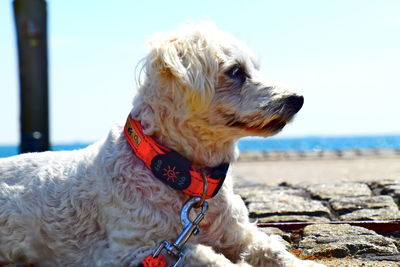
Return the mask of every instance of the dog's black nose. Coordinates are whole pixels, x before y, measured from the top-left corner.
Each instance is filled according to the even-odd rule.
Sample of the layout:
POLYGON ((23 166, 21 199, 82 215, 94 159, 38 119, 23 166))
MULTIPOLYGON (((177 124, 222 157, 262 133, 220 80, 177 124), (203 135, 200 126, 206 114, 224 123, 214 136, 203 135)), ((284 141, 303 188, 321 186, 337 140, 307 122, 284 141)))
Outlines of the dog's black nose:
POLYGON ((303 96, 302 96, 292 95, 294 96, 290 96, 285 99, 285 105, 291 110, 295 113, 296 113, 302 108, 304 101, 304 100, 303 96))

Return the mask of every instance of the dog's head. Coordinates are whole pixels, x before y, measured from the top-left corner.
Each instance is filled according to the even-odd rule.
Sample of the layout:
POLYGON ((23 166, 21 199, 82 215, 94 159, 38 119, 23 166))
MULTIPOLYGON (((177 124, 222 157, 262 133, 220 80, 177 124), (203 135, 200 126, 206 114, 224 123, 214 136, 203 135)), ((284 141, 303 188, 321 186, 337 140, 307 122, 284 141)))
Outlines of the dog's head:
POLYGON ((261 75, 257 62, 246 46, 209 24, 203 24, 198 26, 187 27, 178 31, 157 35, 150 43, 150 52, 145 61, 144 69, 146 77, 140 93, 143 101, 147 102, 153 112, 158 114, 156 119, 158 124, 167 124, 176 127, 191 127, 200 133, 221 138, 227 137, 236 139, 245 136, 269 136, 277 133, 288 123, 301 108, 303 104, 303 97, 271 83, 261 75))

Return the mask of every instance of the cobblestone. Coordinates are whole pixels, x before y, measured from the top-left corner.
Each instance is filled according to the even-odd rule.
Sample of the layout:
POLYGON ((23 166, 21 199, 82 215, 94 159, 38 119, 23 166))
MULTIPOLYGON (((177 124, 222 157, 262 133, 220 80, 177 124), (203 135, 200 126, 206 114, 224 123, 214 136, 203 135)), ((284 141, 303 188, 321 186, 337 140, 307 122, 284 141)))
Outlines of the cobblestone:
POLYGON ((313 223, 298 231, 282 231, 276 228, 260 228, 269 234, 277 234, 288 242, 288 246, 300 257, 319 260, 330 266, 400 266, 400 213, 398 205, 400 198, 400 180, 385 180, 380 182, 364 183, 357 182, 351 183, 332 183, 301 185, 284 184, 277 186, 255 185, 247 185, 243 183, 234 190, 241 195, 249 209, 250 217, 260 223, 281 223, 300 222, 313 223), (365 221, 384 221, 399 222, 399 229, 390 232, 378 233, 359 226, 353 226, 345 223, 349 221, 365 221), (344 221, 343 225, 340 221, 344 221), (389 264, 381 264, 385 262, 389 264))
POLYGON ((324 200, 328 200, 334 198, 342 197, 359 196, 371 196, 372 192, 366 183, 325 183, 321 184, 306 185, 305 188, 311 193, 311 197, 315 199, 324 200))
MULTIPOLYGON (((375 232, 361 227, 353 226, 346 224, 335 225, 325 224, 319 225, 310 225, 304 228, 303 235, 298 247, 302 252, 303 257, 312 255, 316 256, 342 258, 350 256, 362 257, 366 258, 372 255, 377 256, 400 255, 395 243, 392 239, 376 234, 375 232)), ((396 259, 400 260, 400 256, 396 259)))
POLYGON ((337 199, 331 199, 329 203, 333 210, 337 212, 340 220, 393 220, 400 219, 400 212, 398 208, 393 199, 389 196, 373 196, 369 197, 344 197, 337 199))
POLYGON ((400 180, 385 180, 383 181, 370 183, 372 184, 370 185, 373 190, 375 194, 384 195, 388 195, 392 197, 399 206, 400 204, 400 180))

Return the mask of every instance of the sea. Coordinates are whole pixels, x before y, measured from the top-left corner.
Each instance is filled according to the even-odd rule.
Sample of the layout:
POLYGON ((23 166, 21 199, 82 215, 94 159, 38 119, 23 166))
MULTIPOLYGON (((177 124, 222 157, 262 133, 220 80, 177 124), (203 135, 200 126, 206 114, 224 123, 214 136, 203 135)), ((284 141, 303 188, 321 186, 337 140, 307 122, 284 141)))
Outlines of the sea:
MULTIPOLYGON (((327 150, 376 149, 400 149, 400 135, 370 135, 366 136, 324 136, 294 137, 293 138, 283 137, 259 138, 244 138, 239 141, 238 146, 240 151, 284 151, 288 150, 295 151, 316 151, 327 150)), ((70 143, 68 144, 53 144, 51 149, 55 151, 81 149, 91 144, 89 143, 70 143)), ((0 157, 6 157, 18 154, 18 145, 0 145, 0 157)))

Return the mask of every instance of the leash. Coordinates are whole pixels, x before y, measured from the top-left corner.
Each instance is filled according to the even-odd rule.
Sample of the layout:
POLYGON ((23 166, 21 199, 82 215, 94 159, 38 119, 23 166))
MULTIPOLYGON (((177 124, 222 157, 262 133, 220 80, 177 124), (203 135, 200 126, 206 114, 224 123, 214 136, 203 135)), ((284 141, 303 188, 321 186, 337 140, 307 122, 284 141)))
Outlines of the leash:
MULTIPOLYGON (((175 257, 176 261, 173 267, 179 266, 183 261, 185 255, 183 249, 185 244, 189 239, 193 235, 197 235, 200 231, 199 223, 202 221, 208 208, 208 204, 207 201, 204 201, 200 212, 192 222, 189 217, 190 210, 200 203, 202 200, 198 197, 194 197, 189 199, 182 208, 180 216, 183 230, 173 243, 164 240, 154 252, 153 254, 146 257, 147 260, 160 259, 161 253, 164 249, 170 255, 175 257)), ((146 265, 150 267, 157 266, 162 267, 167 266, 164 257, 165 265, 146 265)))
POLYGON ((138 267, 166 267, 167 263, 165 256, 161 254, 164 250, 169 255, 173 256, 176 260, 173 267, 177 267, 183 262, 184 256, 184 246, 192 235, 197 235, 200 231, 200 223, 203 219, 208 208, 208 203, 206 200, 216 195, 223 184, 227 172, 229 167, 229 163, 224 163, 217 167, 199 170, 194 166, 184 157, 178 153, 158 143, 149 136, 143 133, 143 129, 139 121, 133 120, 130 114, 126 122, 124 130, 124 134, 135 155, 142 160, 147 167, 153 172, 154 176, 164 183, 176 190, 179 190, 192 197, 185 203, 180 212, 180 219, 182 227, 182 231, 178 237, 173 242, 163 241, 151 255, 142 260, 138 267), (201 209, 193 221, 190 220, 189 215, 192 208, 201 209))
MULTIPOLYGON (((203 219, 208 208, 208 203, 205 199, 205 192, 202 197, 193 197, 188 200, 184 205, 181 210, 180 217, 182 228, 183 229, 181 233, 173 243, 164 240, 153 253, 145 258, 137 267, 166 267, 167 263, 165 257, 161 253, 164 249, 170 255, 176 258, 176 261, 173 267, 178 267, 182 263, 185 256, 183 250, 185 244, 189 239, 193 235, 197 235, 200 231, 199 225, 202 220, 203 219), (192 208, 201 208, 201 211, 193 221, 190 220, 189 215, 192 208)), ((207 190, 207 181, 203 175, 204 179, 204 192, 208 191, 207 190)))

